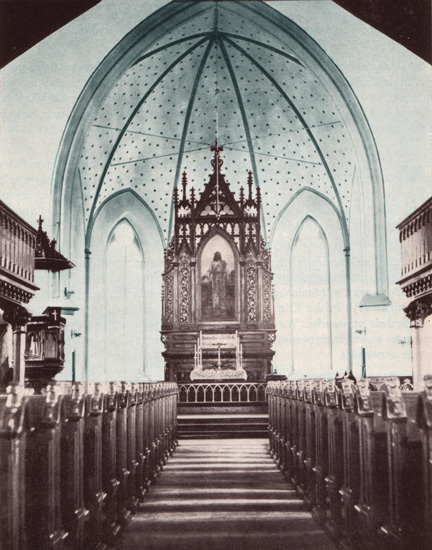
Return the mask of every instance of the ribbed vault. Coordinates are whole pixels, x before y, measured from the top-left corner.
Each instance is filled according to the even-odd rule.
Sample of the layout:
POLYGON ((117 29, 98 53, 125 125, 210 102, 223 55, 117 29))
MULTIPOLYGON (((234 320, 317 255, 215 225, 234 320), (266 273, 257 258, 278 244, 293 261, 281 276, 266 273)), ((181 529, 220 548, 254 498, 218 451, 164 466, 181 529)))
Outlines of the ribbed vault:
POLYGON ((208 145, 216 139, 224 146, 225 171, 234 192, 245 183, 247 170, 252 169, 256 185, 262 187, 266 235, 269 239, 276 218, 281 209, 300 188, 310 187, 327 196, 338 208, 342 216, 348 221, 351 189, 356 163, 351 140, 342 116, 330 94, 312 71, 308 70, 288 47, 266 32, 252 20, 240 17, 228 3, 211 3, 209 8, 168 33, 139 58, 116 82, 94 118, 82 147, 79 166, 87 223, 100 205, 112 194, 129 187, 141 195, 154 211, 165 238, 169 238, 173 187, 177 185, 182 171, 186 170, 191 184, 201 191, 206 180, 210 156, 208 145))
POLYGON ((82 201, 87 247, 94 221, 102 205, 124 189, 132 189, 152 209, 165 246, 172 233, 172 196, 183 171, 187 171, 189 184, 199 193, 208 179, 211 155, 208 146, 217 139, 224 147, 224 170, 233 191, 238 195, 240 186, 245 184, 248 170, 252 170, 255 183, 261 187, 263 199, 263 231, 266 241, 270 242, 280 213, 301 190, 308 189, 327 199, 337 211, 345 243, 348 248, 351 198, 355 179, 372 190, 376 257, 376 293, 386 292, 384 197, 378 157, 372 135, 360 106, 341 73, 306 33, 266 4, 254 2, 172 2, 136 27, 110 54, 93 75, 78 102, 64 136, 54 179, 54 222, 64 223, 70 215, 72 187, 81 187, 74 195, 82 201))

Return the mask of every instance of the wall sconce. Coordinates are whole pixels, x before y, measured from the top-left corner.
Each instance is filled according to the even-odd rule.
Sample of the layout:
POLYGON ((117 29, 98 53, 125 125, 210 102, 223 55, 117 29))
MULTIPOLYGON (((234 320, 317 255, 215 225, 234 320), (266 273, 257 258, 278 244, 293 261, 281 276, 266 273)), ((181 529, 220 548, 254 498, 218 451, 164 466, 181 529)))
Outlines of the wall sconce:
POLYGON ((67 299, 71 299, 70 298, 75 292, 76 291, 70 290, 69 291, 67 287, 65 287, 64 290, 64 294, 67 299))

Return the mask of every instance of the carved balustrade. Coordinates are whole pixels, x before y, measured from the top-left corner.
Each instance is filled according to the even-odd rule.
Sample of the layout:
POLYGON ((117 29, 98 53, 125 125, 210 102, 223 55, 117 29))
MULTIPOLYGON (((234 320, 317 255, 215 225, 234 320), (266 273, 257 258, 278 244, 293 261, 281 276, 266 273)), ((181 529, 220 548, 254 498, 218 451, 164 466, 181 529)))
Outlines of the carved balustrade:
POLYGON ((333 381, 270 381, 267 390, 269 406, 269 450, 280 470, 301 496, 317 522, 323 525, 335 539, 340 547, 349 550, 432 549, 432 375, 425 377, 426 392, 401 391, 399 379, 390 377, 378 391, 370 391, 368 380, 362 379, 357 384, 345 379, 338 388, 333 381))
POLYGON ((27 303, 34 294, 37 288, 34 284, 34 263, 36 244, 37 231, 10 209, 7 205, 0 201, 0 273, 2 276, 0 279, 0 295, 4 296, 18 303, 27 303))
POLYGON ((96 549, 101 550, 114 545, 142 500, 149 485, 166 462, 176 445, 176 410, 178 390, 176 383, 136 384, 88 384, 87 393, 81 383, 48 385, 46 395, 26 395, 21 385, 9 386, 7 395, 0 396, 0 501, 8 505, 0 507, 0 550, 26 550, 31 548, 89 550, 96 549))
POLYGON ((183 405, 188 404, 208 404, 247 403, 266 403, 266 388, 267 382, 199 382, 187 383, 178 382, 179 396, 179 404, 183 405))

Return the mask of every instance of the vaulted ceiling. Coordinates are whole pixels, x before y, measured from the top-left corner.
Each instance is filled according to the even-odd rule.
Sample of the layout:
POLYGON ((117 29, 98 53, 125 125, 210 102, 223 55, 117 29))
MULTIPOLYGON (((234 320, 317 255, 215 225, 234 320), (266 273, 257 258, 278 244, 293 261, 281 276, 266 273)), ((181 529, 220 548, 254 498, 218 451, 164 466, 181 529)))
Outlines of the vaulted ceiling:
POLYGON ((172 229, 172 196, 174 187, 179 184, 182 172, 186 171, 189 183, 198 193, 202 191, 211 170, 209 145, 216 140, 223 146, 224 172, 237 198, 240 186, 246 184, 248 170, 252 170, 255 183, 261 187, 263 199, 264 234, 269 239, 281 210, 301 189, 308 188, 330 200, 343 218, 349 219, 352 188, 356 167, 354 148, 346 123, 331 93, 317 71, 310 68, 274 34, 263 28, 258 18, 246 17, 232 2, 208 3, 206 9, 173 29, 144 51, 139 59, 116 81, 95 116, 81 151, 79 171, 83 194, 86 222, 92 218, 100 205, 116 192, 130 188, 142 197, 153 211, 165 240, 169 239, 172 229))

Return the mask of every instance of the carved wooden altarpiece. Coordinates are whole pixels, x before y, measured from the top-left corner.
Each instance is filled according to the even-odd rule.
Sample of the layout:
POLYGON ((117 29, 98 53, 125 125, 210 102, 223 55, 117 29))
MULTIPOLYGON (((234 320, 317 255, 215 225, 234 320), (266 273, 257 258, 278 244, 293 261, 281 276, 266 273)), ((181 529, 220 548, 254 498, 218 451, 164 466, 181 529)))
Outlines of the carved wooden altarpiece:
POLYGON ((175 220, 174 235, 165 253, 165 271, 163 275, 162 318, 161 337, 166 349, 163 353, 166 369, 165 380, 187 381, 191 379, 236 379, 260 380, 270 373, 273 354, 272 345, 275 339, 275 331, 270 251, 265 247, 261 232, 261 197, 259 188, 253 193, 252 173, 249 171, 247 198, 242 186, 240 193, 240 200, 236 200, 221 170, 223 163, 219 153, 224 149, 216 143, 211 149, 214 154, 212 161, 213 172, 201 195, 196 199, 194 187, 188 190, 186 173, 183 173, 181 199, 177 187, 174 196, 175 220), (213 342, 207 348, 203 342, 213 342), (237 342, 233 347, 228 342, 237 342))

